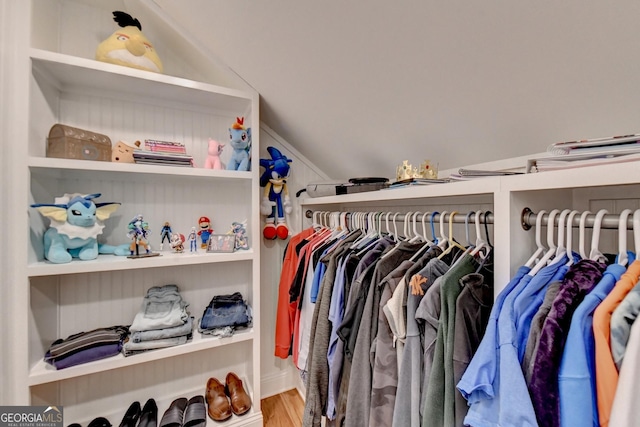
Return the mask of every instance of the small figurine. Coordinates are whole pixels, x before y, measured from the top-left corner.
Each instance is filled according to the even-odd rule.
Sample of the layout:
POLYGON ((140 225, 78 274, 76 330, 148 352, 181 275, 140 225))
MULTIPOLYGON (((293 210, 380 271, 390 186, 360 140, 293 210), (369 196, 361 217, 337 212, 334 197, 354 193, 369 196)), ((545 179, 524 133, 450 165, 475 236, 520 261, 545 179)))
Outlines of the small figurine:
POLYGON ((129 249, 130 250, 130 254, 129 258, 135 257, 152 256, 152 255, 148 241, 148 237, 151 233, 148 223, 144 220, 142 215, 138 213, 129 223, 127 236, 131 241, 129 249), (139 254, 139 248, 141 247, 145 250, 145 254, 139 254))
POLYGON ((187 240, 189 241, 190 247, 190 252, 197 252, 196 246, 197 238, 196 227, 192 227, 190 232, 188 235, 187 240))
POLYGON ((163 250, 163 246, 165 238, 169 243, 171 242, 172 232, 171 226, 169 222, 167 222, 169 221, 165 222, 161 230, 161 237, 160 250, 163 250))
POLYGON ((163 65, 151 42, 145 36, 142 32, 140 22, 126 13, 121 11, 113 11, 113 20, 121 27, 110 36, 99 44, 96 50, 96 59, 100 61, 159 73, 163 73, 163 65))
POLYGON ((222 170, 223 168, 220 156, 225 145, 220 143, 213 139, 209 139, 208 146, 208 153, 207 157, 205 161, 204 168, 218 170, 222 170))
POLYGON ((173 233, 170 240, 170 245, 174 252, 179 253, 183 253, 184 251, 184 243, 185 239, 184 235, 177 233, 173 233))
POLYGON ((234 234, 236 238, 235 241, 235 250, 242 249, 248 249, 249 247, 248 240, 246 234, 246 220, 242 222, 233 222, 230 232, 227 234, 234 234))
POLYGON ((233 152, 227 166, 227 170, 231 170, 246 171, 250 170, 250 160, 251 138, 251 128, 245 128, 244 123, 244 117, 237 117, 235 122, 229 130, 230 144, 233 149, 233 152))
POLYGON ((265 225, 263 229, 263 236, 267 239, 273 240, 277 237, 281 239, 287 239, 289 232, 285 218, 285 213, 290 213, 292 209, 287 187, 286 182, 290 172, 290 168, 289 164, 292 160, 283 155, 277 148, 269 146, 267 150, 271 156, 271 159, 260 159, 260 166, 266 168, 260 179, 260 186, 265 188, 263 198, 260 209, 262 214, 267 216, 265 225))
POLYGON ((44 234, 44 257, 52 263, 69 263, 74 257, 83 260, 97 259, 98 254, 114 254, 122 256, 127 255, 127 245, 112 246, 98 243, 97 236, 101 234, 105 226, 103 222, 119 207, 120 203, 112 202, 95 204, 92 199, 100 197, 100 193, 85 195, 74 193, 68 193, 54 199, 54 204, 34 204, 30 206, 35 208, 44 216, 50 218, 50 225, 44 234))
POLYGON ((197 234, 201 237, 201 249, 207 249, 208 241, 213 231, 211 228, 211 223, 209 218, 205 216, 201 216, 198 221, 199 230, 197 234))

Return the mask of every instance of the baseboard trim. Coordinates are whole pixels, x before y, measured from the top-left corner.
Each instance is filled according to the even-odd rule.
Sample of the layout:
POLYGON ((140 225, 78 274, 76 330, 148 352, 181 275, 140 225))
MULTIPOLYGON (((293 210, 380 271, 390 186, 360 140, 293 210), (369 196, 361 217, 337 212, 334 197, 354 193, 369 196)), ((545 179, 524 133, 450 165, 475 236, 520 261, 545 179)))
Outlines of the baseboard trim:
POLYGON ((272 374, 261 377, 261 399, 269 397, 295 388, 300 391, 299 385, 301 382, 297 370, 293 368, 272 374))

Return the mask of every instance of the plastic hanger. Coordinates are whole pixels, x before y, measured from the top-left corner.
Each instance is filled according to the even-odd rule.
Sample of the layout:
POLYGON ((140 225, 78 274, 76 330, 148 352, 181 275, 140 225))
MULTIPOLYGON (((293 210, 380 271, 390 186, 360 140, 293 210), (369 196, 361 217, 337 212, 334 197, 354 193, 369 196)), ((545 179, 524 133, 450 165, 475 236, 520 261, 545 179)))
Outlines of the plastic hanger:
POLYGON ((409 218, 413 215, 413 212, 408 212, 404 214, 403 233, 405 240, 409 240, 411 232, 410 231, 410 222, 409 218))
POLYGON ((525 264, 528 268, 533 266, 537 259, 546 249, 542 243, 541 238, 542 218, 546 211, 544 210, 540 210, 537 215, 536 220, 536 233, 535 237, 536 241, 536 245, 537 247, 535 252, 525 264))
POLYGON ((566 218, 571 211, 570 209, 564 209, 560 214, 558 221, 558 240, 556 251, 553 260, 548 264, 554 264, 560 262, 564 257, 568 253, 565 244, 565 230, 566 218))
POLYGON ((441 249, 445 249, 447 245, 449 240, 444 231, 444 219, 446 215, 448 212, 447 211, 443 211, 440 215, 439 224, 440 236, 439 234, 438 241, 438 245, 441 249))
POLYGON ((634 249, 637 258, 639 253, 640 255, 640 209, 639 209, 634 212, 633 217, 633 225, 634 245, 634 249))
POLYGON ((606 258, 602 252, 598 249, 600 234, 601 226, 604 215, 609 212, 605 209, 600 209, 597 214, 594 222, 589 259, 593 261, 601 262, 601 263, 606 261, 606 258))
POLYGON ((455 211, 451 211, 449 219, 449 236, 447 237, 448 243, 447 249, 443 253, 438 256, 438 259, 442 259, 446 255, 451 252, 455 248, 460 248, 463 252, 468 249, 456 242, 453 236, 453 219, 457 212, 455 211))
MULTIPOLYGON (((469 253, 473 256, 479 255, 483 258, 487 255, 482 253, 482 249, 487 248, 488 244, 486 240, 482 238, 482 235, 480 227, 480 217, 483 212, 478 210, 475 215, 475 221, 476 241, 473 250, 469 253)), ((486 221, 486 213, 485 215, 485 223, 486 221)))
POLYGON ((469 230, 469 223, 470 217, 474 215, 476 211, 469 211, 465 217, 465 237, 467 242, 467 246, 469 247, 476 246, 471 242, 469 230))
POLYGON ((484 212, 483 218, 485 233, 485 239, 486 243, 489 248, 490 251, 493 250, 493 246, 490 239, 489 230, 488 215, 492 214, 492 212, 488 210, 484 212))
POLYGON ((557 247, 553 240, 554 231, 555 227, 555 219, 556 215, 560 212, 558 209, 553 209, 549 214, 547 225, 547 241, 548 249, 542 257, 531 270, 529 273, 530 275, 534 275, 544 267, 551 258, 555 255, 557 247))
POLYGON ((629 216, 633 211, 629 209, 624 209, 620 214, 619 222, 618 227, 618 256, 617 263, 622 266, 627 266, 629 260, 627 250, 627 221, 629 216))
POLYGON ((589 211, 584 211, 581 215, 580 219, 579 228, 579 250, 581 258, 586 260, 588 258, 586 254, 585 247, 586 234, 585 227, 587 214, 588 215, 592 213, 589 211))
POLYGON ((572 227, 573 225, 573 218, 580 212, 576 210, 572 210, 569 214, 566 221, 566 251, 568 255, 569 261, 564 265, 571 266, 574 262, 574 255, 572 247, 573 233, 572 227))
POLYGON ((412 216, 412 229, 414 236, 408 242, 415 243, 422 241, 425 242, 425 239, 418 233, 417 228, 417 216, 421 213, 419 212, 414 212, 412 216))

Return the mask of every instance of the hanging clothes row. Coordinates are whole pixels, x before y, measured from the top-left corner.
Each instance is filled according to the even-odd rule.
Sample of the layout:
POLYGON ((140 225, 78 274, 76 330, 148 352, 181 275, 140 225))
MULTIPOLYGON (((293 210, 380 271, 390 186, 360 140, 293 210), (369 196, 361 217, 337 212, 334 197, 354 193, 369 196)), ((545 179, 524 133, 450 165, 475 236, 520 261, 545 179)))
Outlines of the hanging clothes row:
POLYGON ((482 338, 493 303, 492 247, 488 225, 492 220, 491 212, 448 213, 428 212, 390 213, 340 212, 324 213, 314 212, 312 226, 291 238, 286 249, 279 286, 275 355, 282 358, 291 357, 304 378, 306 393, 303 426, 320 426, 324 415, 329 425, 360 426, 410 426, 431 425, 441 420, 441 425, 461 425, 467 409, 466 402, 455 389, 482 338), (453 224, 462 220, 466 223, 466 244, 453 237, 453 224), (475 241, 470 241, 470 228, 475 228, 475 241), (397 217, 402 218, 403 226, 399 233, 397 217), (439 222, 439 235, 435 233, 435 222, 439 222), (432 231, 428 236, 427 223, 432 231))
MULTIPOLYGON (((536 251, 514 276, 496 298, 483 339, 457 386, 470 406, 463 424, 473 426, 625 426, 638 425, 636 409, 640 399, 634 389, 640 350, 640 326, 634 321, 640 311, 640 289, 637 285, 640 274, 640 261, 635 259, 640 247, 640 209, 633 212, 627 209, 615 217, 603 209, 595 214, 568 210, 536 213, 536 251), (599 239, 605 218, 610 229, 616 220, 618 232, 618 254, 603 254, 599 249, 599 239), (572 225, 579 224, 579 254, 572 250, 572 225), (586 252, 585 228, 589 219, 593 224, 590 252, 586 252), (635 252, 627 250, 627 228, 630 222, 633 228, 635 252), (547 227, 547 248, 543 243, 540 235, 544 217, 547 227), (557 241, 553 237, 557 227, 557 241)), ((523 227, 533 214, 527 211, 523 216, 523 227)))

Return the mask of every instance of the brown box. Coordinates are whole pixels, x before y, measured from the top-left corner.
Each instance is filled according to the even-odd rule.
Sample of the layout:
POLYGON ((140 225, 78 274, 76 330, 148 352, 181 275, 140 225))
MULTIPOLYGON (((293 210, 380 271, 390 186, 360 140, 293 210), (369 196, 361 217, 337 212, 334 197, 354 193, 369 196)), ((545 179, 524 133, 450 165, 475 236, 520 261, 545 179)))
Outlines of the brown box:
POLYGON ((46 157, 101 161, 111 161, 111 139, 105 135, 61 124, 54 124, 50 130, 47 140, 47 144, 46 157))

